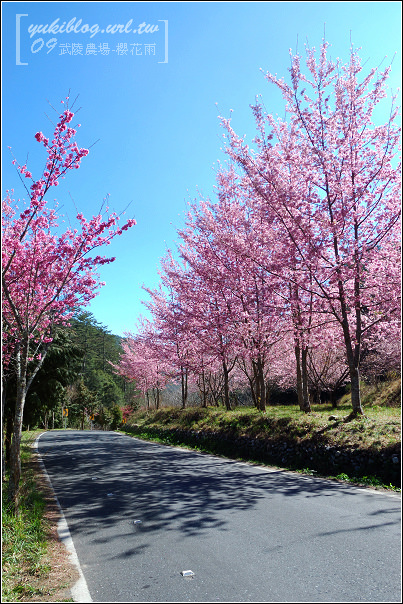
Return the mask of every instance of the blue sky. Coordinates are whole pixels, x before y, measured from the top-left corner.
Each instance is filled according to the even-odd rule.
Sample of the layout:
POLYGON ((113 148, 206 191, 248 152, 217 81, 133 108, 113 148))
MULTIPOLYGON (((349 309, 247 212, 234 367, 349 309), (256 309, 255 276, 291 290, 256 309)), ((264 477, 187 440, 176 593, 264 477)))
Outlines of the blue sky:
POLYGON ((11 145, 15 158, 23 163, 26 158, 35 178, 40 175, 45 151, 33 138, 38 130, 51 134, 54 112, 49 103, 58 110, 69 91, 77 101, 79 129, 77 139, 79 146, 93 148, 80 166, 54 192, 61 209, 71 222, 75 217, 74 205, 88 217, 97 213, 104 197, 110 193, 110 207, 119 212, 131 203, 126 216, 136 218, 137 224, 105 250, 117 260, 101 270, 101 279, 107 283, 88 309, 116 335, 135 329, 138 316, 148 314, 141 301, 148 298, 141 286, 157 286, 159 259, 174 246, 188 201, 198 197, 198 191, 213 198, 217 161, 225 161, 218 115, 229 117, 231 108, 234 130, 252 140, 255 132, 250 106, 260 93, 269 112, 284 116, 284 104, 278 91, 267 83, 260 69, 288 77, 289 48, 303 50, 304 43, 319 47, 325 28, 332 58, 348 60, 350 37, 369 69, 394 58, 389 86, 395 91, 401 86, 401 2, 2 2, 2 180, 3 190, 14 188, 17 197, 25 197, 7 149, 11 145), (40 33, 35 26, 53 24, 53 32, 40 33))

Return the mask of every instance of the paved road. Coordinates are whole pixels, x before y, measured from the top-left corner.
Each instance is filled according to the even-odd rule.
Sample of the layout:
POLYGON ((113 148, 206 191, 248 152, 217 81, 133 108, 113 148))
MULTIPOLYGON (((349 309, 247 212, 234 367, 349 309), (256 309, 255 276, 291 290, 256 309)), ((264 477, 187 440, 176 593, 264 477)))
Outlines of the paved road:
POLYGON ((400 602, 400 497, 282 472, 146 442, 110 432, 50 431, 40 437, 39 450, 67 520, 93 602, 400 602), (195 575, 191 579, 180 574, 191 569, 195 575))

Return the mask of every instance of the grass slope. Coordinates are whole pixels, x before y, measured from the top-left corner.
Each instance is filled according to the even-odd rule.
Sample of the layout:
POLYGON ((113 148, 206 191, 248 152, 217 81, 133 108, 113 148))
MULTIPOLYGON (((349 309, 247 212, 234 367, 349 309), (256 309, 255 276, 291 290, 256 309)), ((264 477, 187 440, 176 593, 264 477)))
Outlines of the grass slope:
POLYGON ((210 407, 206 408, 194 407, 186 409, 174 408, 163 408, 159 410, 141 410, 133 413, 125 429, 126 433, 171 444, 189 446, 197 449, 225 455, 235 458, 257 461, 290 469, 358 482, 395 489, 400 487, 400 454, 401 432, 400 407, 395 406, 400 400, 400 379, 383 385, 363 388, 363 397, 365 416, 349 421, 345 421, 351 409, 348 397, 344 397, 335 409, 328 405, 312 405, 312 413, 304 414, 295 406, 282 406, 268 407, 264 413, 249 407, 241 407, 228 411, 222 408, 210 407))

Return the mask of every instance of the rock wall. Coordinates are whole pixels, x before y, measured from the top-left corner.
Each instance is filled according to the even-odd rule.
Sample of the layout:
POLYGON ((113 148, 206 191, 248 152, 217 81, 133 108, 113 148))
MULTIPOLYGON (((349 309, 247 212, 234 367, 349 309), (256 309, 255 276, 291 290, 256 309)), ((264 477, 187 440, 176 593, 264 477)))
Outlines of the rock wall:
POLYGON ((329 476, 336 476, 343 473, 351 477, 373 476, 378 478, 385 484, 391 484, 396 487, 401 487, 401 447, 399 443, 382 450, 357 448, 359 449, 337 447, 318 443, 311 439, 302 440, 298 443, 284 438, 254 438, 218 431, 203 431, 133 426, 125 429, 134 435, 156 437, 170 444, 183 444, 198 447, 210 452, 225 455, 229 457, 262 462, 292 469, 308 469, 329 476))

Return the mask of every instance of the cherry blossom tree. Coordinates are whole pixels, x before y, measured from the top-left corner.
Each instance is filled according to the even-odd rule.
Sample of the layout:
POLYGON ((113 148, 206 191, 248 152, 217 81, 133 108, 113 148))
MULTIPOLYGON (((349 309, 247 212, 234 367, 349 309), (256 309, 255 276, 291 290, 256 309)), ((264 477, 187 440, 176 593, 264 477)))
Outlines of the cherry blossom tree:
POLYGON ((398 277, 400 263, 399 230, 400 206, 400 164, 396 156, 399 150, 400 130, 396 124, 397 112, 393 99, 389 117, 383 125, 375 126, 372 120, 376 106, 385 97, 389 67, 382 72, 372 68, 364 78, 358 52, 351 46, 349 63, 343 65, 328 58, 328 43, 323 41, 317 57, 316 49, 306 48, 307 75, 302 72, 300 55, 291 55, 291 85, 276 76, 267 73, 267 80, 279 87, 287 104, 288 123, 267 114, 260 102, 253 108, 259 133, 255 140, 258 149, 255 153, 234 133, 229 120, 222 120, 228 139, 227 152, 234 162, 241 167, 253 190, 257 216, 275 218, 295 256, 299 270, 298 280, 290 276, 288 258, 278 270, 305 293, 307 301, 314 301, 318 312, 337 323, 344 343, 351 385, 352 416, 363 413, 360 397, 359 373, 362 345, 374 325, 395 319, 399 311, 400 291, 398 277))
POLYGON ((165 374, 181 375, 183 402, 185 398, 185 375, 194 374, 206 405, 209 382, 215 397, 222 386, 226 407, 230 409, 230 377, 241 370, 249 382, 256 406, 264 411, 272 383, 296 387, 300 408, 307 413, 310 409, 309 388, 334 388, 345 380, 346 370, 351 384, 352 417, 362 413, 359 382, 362 351, 385 359, 387 338, 400 333, 400 171, 397 156, 400 131, 395 124, 397 115, 393 98, 389 120, 379 127, 373 124, 375 108, 385 95, 389 68, 380 73, 375 68, 363 77, 358 52, 352 47, 347 65, 328 59, 328 43, 322 42, 317 61, 315 49, 307 48, 307 75, 300 68, 301 58, 291 55, 291 85, 268 73, 267 79, 281 89, 287 104, 288 121, 273 118, 258 100, 253 107, 257 128, 254 151, 234 132, 230 120, 221 118, 227 141, 226 151, 231 161, 229 168, 218 170, 216 203, 201 198, 191 206, 184 228, 178 231, 180 265, 170 254, 162 261, 161 288, 149 292, 156 336, 153 359, 166 362, 165 374))
POLYGON ((179 379, 181 387, 182 408, 186 408, 188 397, 188 388, 189 374, 194 356, 194 339, 188 325, 189 316, 187 310, 188 305, 186 281, 188 277, 185 267, 181 266, 174 259, 169 250, 165 257, 161 259, 161 268, 159 272, 161 280, 158 288, 154 290, 144 287, 152 300, 143 303, 151 312, 155 329, 158 333, 160 342, 164 346, 159 349, 164 353, 166 362, 171 366, 171 373, 179 379))
POLYGON ((152 322, 142 319, 140 323, 136 334, 126 333, 122 346, 123 352, 118 365, 113 365, 117 373, 129 380, 134 381, 148 401, 150 392, 154 395, 157 410, 160 404, 160 395, 161 391, 172 377, 169 366, 165 360, 160 340, 158 335, 152 322))
MULTIPOLYGON (((205 338, 206 351, 215 349, 215 357, 221 359, 224 377, 224 397, 229 409, 229 368, 233 371, 236 362, 248 379, 256 406, 263 411, 270 391, 268 387, 275 357, 273 353, 277 343, 286 336, 285 330, 289 329, 284 320, 284 305, 279 293, 282 286, 278 279, 263 269, 256 260, 257 254, 261 252, 262 240, 258 228, 254 228, 248 215, 247 198, 237 184, 234 172, 221 170, 217 177, 218 201, 214 203, 203 200, 193 205, 187 217, 186 228, 179 232, 181 240, 180 253, 197 277, 187 297, 192 303, 194 316, 199 317, 198 328, 199 337, 205 338)), ((271 253, 266 250, 265 256, 271 253)))
POLYGON ((214 204, 203 202, 200 208, 193 208, 193 218, 182 238, 192 237, 190 246, 196 247, 196 235, 204 244, 198 243, 197 257, 206 256, 206 249, 211 256, 204 261, 204 272, 213 283, 225 286, 225 300, 232 299, 232 308, 227 320, 232 324, 231 340, 237 351, 237 363, 248 379, 255 405, 262 410, 269 401, 270 385, 274 383, 274 377, 282 373, 276 365, 277 351, 280 341, 289 339, 290 333, 294 334, 294 351, 297 369, 297 387, 300 409, 306 412, 310 411, 307 381, 306 358, 310 335, 313 329, 313 311, 312 298, 301 285, 306 278, 305 273, 298 265, 281 223, 269 207, 262 209, 248 178, 239 178, 232 165, 229 170, 221 169, 217 176, 218 202, 214 204), (213 275, 217 273, 217 264, 223 268, 213 281, 213 275))
POLYGON ((39 131, 34 137, 45 149, 47 157, 42 175, 36 181, 26 166, 13 161, 20 175, 32 184, 26 188, 29 196, 25 209, 20 211, 10 191, 3 200, 2 250, 3 340, 3 370, 15 372, 17 385, 14 424, 10 463, 9 500, 18 508, 18 495, 21 469, 20 458, 20 446, 23 416, 26 395, 45 358, 52 341, 55 325, 66 324, 76 308, 88 304, 102 284, 96 272, 96 268, 115 259, 92 254, 97 248, 109 244, 113 238, 135 224, 135 219, 129 219, 122 227, 118 226, 119 215, 105 211, 87 221, 80 212, 77 216, 77 228, 69 228, 61 235, 55 209, 50 208, 45 198, 51 188, 57 186, 70 170, 79 168, 82 158, 88 154, 88 150, 79 148, 75 140, 76 129, 70 125, 75 114, 70 110, 67 99, 64 110, 60 116, 51 141, 39 131))

